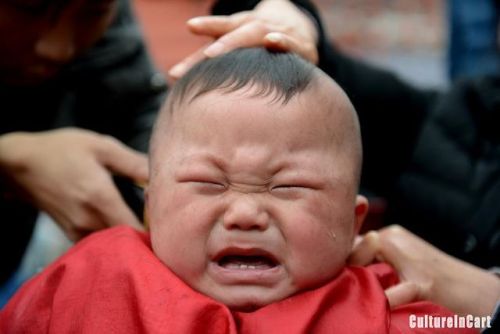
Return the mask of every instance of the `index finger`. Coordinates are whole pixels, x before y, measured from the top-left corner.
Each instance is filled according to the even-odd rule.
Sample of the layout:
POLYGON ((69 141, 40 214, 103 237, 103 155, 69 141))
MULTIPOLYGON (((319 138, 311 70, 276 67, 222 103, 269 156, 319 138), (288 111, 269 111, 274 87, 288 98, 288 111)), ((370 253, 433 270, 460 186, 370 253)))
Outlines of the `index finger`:
POLYGON ((187 21, 188 27, 192 33, 200 35, 204 35, 211 36, 217 38, 237 28, 248 21, 252 15, 248 12, 240 12, 235 14, 227 16, 223 15, 219 15, 205 16, 195 17, 187 21))
POLYGON ((196 64, 206 58, 207 58, 203 52, 206 47, 206 45, 188 56, 175 65, 169 70, 168 74, 174 81, 180 78, 196 64))
MULTIPOLYGON (((250 15, 248 12, 241 12, 228 16, 206 16, 191 18, 187 23, 191 31, 196 34, 211 36, 215 38, 218 38, 234 30, 247 21, 250 15)), ((172 67, 167 74, 175 81, 181 77, 197 63, 208 57, 204 52, 207 47, 207 45, 191 54, 172 67)))
POLYGON ((132 149, 112 137, 104 136, 99 148, 100 155, 99 156, 100 161, 108 168, 119 174, 127 177, 139 183, 147 182, 149 173, 148 168, 148 160, 146 154, 132 149))
POLYGON ((353 265, 364 266, 374 262, 377 258, 380 246, 379 234, 375 231, 369 231, 362 239, 362 240, 355 245, 347 261, 349 265, 353 265))
POLYGON ((207 48, 203 51, 207 57, 212 58, 231 51, 238 48, 251 47, 264 45, 265 41, 264 37, 270 32, 272 28, 270 25, 266 25, 259 22, 251 22, 241 26, 222 36, 207 48))
POLYGON ((391 309, 401 305, 410 303, 414 301, 419 300, 419 289, 418 285, 412 282, 405 282, 398 284, 389 288, 385 290, 385 293, 390 305, 391 309))
POLYGON ((135 215, 125 202, 117 189, 114 185, 110 176, 109 176, 103 187, 103 191, 101 196, 99 199, 99 206, 95 209, 106 226, 111 227, 123 224, 128 225, 140 231, 144 231, 144 227, 138 220, 135 215))

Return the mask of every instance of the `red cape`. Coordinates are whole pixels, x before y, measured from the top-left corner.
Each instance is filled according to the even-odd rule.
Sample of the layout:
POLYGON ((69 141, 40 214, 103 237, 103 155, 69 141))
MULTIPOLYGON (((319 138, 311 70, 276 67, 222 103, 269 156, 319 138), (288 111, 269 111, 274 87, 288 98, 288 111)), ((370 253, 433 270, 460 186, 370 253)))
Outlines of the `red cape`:
POLYGON ((22 287, 0 314, 0 333, 176 333, 257 333, 350 333, 475 333, 475 331, 443 330, 419 330, 409 328, 409 315, 452 315, 449 311, 439 306, 426 302, 413 303, 390 311, 383 292, 384 288, 396 283, 398 278, 388 265, 376 265, 365 268, 350 267, 343 270, 339 276, 323 287, 299 294, 250 313, 232 312, 224 305, 194 291, 173 274, 152 252, 148 236, 126 227, 118 227, 94 234, 80 242, 66 254, 22 287))

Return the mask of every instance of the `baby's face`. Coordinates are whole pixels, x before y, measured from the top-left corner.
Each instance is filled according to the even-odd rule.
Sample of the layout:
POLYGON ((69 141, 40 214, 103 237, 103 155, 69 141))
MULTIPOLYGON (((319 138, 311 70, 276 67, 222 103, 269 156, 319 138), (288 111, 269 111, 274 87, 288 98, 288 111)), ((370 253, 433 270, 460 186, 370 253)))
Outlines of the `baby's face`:
POLYGON ((251 97, 242 91, 228 94, 212 92, 202 96, 176 110, 153 153, 152 172, 148 194, 148 212, 151 224, 151 238, 154 252, 171 270, 193 288, 237 310, 251 310, 285 298, 301 290, 320 285, 333 278, 343 266, 351 248, 352 241, 367 206, 364 198, 356 195, 355 178, 356 162, 340 129, 350 116, 337 111, 328 112, 324 96, 317 93, 306 92, 294 97, 285 105, 270 102, 270 98, 251 97))

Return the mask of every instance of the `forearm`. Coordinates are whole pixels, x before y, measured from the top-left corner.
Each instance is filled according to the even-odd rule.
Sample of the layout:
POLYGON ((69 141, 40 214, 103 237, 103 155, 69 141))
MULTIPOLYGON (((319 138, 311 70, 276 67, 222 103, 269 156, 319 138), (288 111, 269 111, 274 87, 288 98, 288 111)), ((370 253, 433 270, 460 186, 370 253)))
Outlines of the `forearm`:
POLYGON ((436 283, 432 292, 434 298, 442 302, 451 309, 461 315, 472 314, 478 316, 488 316, 494 313, 496 304, 500 301, 500 278, 493 273, 458 259, 448 256, 450 263, 448 271, 443 271, 443 275, 435 280, 436 283))
POLYGON ((15 187, 11 179, 10 171, 23 169, 21 163, 23 151, 22 144, 26 141, 28 134, 21 132, 12 132, 0 135, 0 196, 4 199, 12 199, 13 197, 15 187))

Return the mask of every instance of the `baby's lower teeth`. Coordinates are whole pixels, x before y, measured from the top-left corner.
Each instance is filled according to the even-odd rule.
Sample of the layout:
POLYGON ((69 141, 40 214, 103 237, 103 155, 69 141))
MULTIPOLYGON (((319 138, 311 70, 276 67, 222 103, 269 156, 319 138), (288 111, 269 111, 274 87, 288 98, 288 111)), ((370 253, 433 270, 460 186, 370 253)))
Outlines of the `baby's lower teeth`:
POLYGON ((226 266, 227 268, 243 270, 253 270, 257 269, 257 266, 255 265, 251 265, 238 263, 234 263, 226 266))

